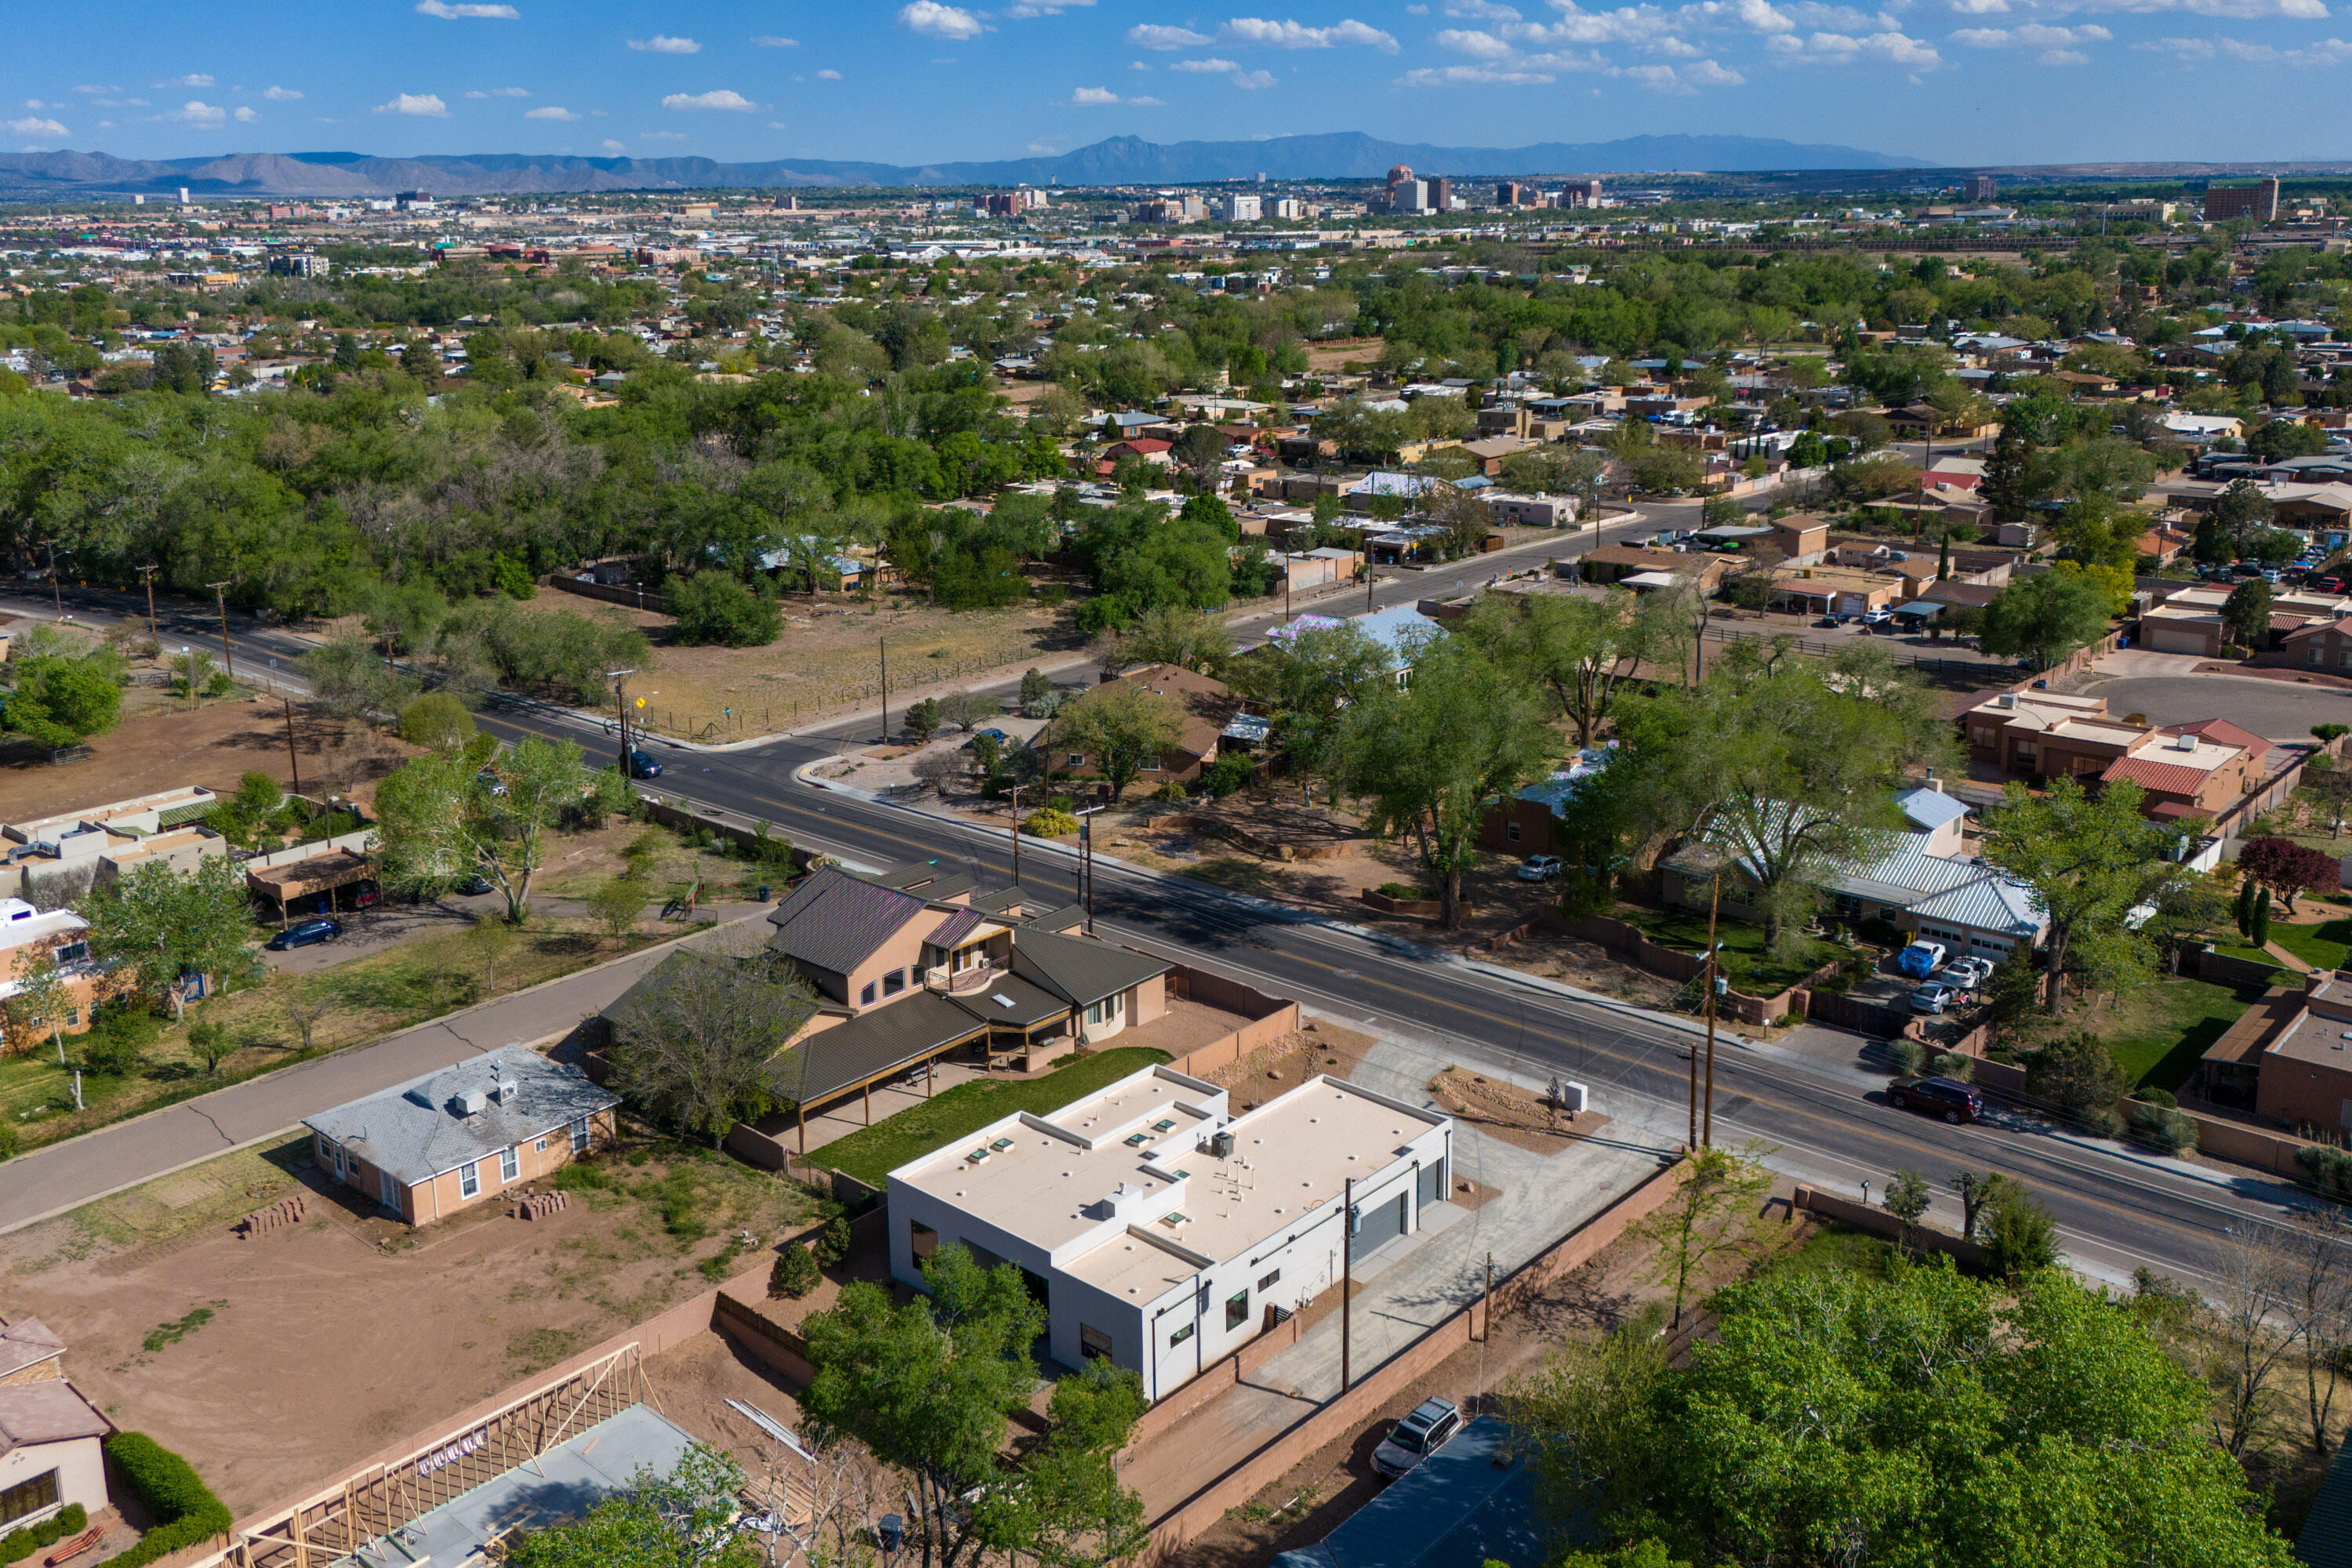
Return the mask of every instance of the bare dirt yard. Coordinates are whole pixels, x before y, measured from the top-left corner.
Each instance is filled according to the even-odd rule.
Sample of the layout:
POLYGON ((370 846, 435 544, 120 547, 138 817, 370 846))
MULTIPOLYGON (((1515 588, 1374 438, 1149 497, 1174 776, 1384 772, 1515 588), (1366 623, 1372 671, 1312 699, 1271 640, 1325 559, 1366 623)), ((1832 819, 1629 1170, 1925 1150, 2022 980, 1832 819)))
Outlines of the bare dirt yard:
POLYGON ((812 1201, 796 1186, 730 1163, 648 1142, 590 1167, 612 1185, 572 1185, 568 1207, 541 1222, 512 1218, 505 1204, 486 1204, 456 1222, 413 1234, 317 1177, 305 1140, 227 1155, 0 1240, 11 1315, 38 1315, 67 1341, 69 1374, 120 1426, 144 1430, 189 1458, 234 1511, 243 1512, 328 1473, 749 1267, 759 1250, 812 1217, 812 1201), (305 1224, 240 1241, 229 1230, 236 1218, 299 1187, 310 1194, 305 1224))
POLYGON ((682 647, 669 644, 670 618, 547 590, 521 606, 529 612, 565 611, 619 620, 644 629, 656 644, 653 668, 631 680, 630 694, 647 699, 642 715, 656 731, 707 740, 769 732, 873 701, 880 692, 880 658, 887 643, 893 705, 1075 656, 1084 646, 1066 608, 1033 605, 1007 609, 953 612, 930 605, 918 594, 892 590, 870 601, 854 594, 784 595, 785 629, 777 641, 761 647, 682 647))

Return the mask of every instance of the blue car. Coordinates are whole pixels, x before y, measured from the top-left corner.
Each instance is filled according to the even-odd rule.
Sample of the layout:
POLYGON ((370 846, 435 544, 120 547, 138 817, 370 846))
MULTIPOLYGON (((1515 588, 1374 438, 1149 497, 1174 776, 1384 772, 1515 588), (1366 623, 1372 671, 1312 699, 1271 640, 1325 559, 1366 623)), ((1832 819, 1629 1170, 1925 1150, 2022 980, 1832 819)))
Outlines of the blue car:
POLYGON ((1905 977, 1916 980, 1924 980, 1941 965, 1946 956, 1946 950, 1941 944, 1930 942, 1915 942, 1904 949, 1897 956, 1895 963, 1896 972, 1905 977))
POLYGON ((992 727, 978 731, 959 749, 967 750, 972 749, 980 738, 992 738, 1001 744, 1009 739, 1007 733, 1000 729, 992 727))
POLYGON ((628 771, 631 776, 641 779, 647 779, 659 776, 662 772, 661 764, 651 754, 632 746, 628 754, 628 771))
POLYGON ((294 923, 270 939, 266 945, 270 951, 284 951, 339 939, 343 931, 342 922, 332 919, 315 919, 294 923))

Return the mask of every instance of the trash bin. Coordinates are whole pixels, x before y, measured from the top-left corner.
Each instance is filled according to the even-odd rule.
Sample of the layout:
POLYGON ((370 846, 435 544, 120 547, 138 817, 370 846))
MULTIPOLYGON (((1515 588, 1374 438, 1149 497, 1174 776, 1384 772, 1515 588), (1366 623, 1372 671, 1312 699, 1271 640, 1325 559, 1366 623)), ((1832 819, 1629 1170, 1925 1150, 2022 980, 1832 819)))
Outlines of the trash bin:
POLYGON ((877 1529, 877 1543, 886 1553, 895 1553, 903 1543, 903 1522, 900 1516, 895 1513, 883 1515, 877 1529))
POLYGON ((760 884, 757 889, 757 900, 762 902, 769 901, 771 897, 771 889, 769 884, 760 884))

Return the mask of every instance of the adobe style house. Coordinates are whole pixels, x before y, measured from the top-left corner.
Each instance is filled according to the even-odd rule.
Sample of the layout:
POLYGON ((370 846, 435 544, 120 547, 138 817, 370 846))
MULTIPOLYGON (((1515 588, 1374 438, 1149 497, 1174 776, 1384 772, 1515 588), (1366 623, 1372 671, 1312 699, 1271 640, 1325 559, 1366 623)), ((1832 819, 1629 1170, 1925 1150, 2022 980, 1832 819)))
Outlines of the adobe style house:
POLYGON ((543 1177, 614 1137, 616 1097, 595 1085, 576 1067, 555 1062, 522 1046, 509 1045, 306 1119, 320 1171, 415 1226, 422 1226, 543 1177))
POLYGON ((2200 1068, 2201 1096, 2218 1104, 2246 1110, 2276 1122, 2326 1133, 2352 1131, 2352 983, 2338 973, 2303 977, 2304 992, 2277 989, 2246 1012, 2204 1054, 2200 1068))
MULTIPOLYGON (((772 1062, 771 1091, 786 1109, 752 1125, 738 1151, 758 1159, 782 1138, 804 1139, 807 1113, 858 1095, 869 1105, 872 1086, 961 1050, 985 1061, 1018 1055, 1028 1065, 1039 1052, 1102 1045, 1166 1013, 1168 962, 1076 932, 1076 910, 1045 907, 1018 889, 979 893, 971 875, 926 862, 909 862, 866 877, 823 865, 806 876, 768 917, 775 930, 768 950, 810 984, 818 1005, 772 1062)), ((602 1012, 607 1026, 625 1026, 628 1010, 662 972, 658 969, 602 1012)))
POLYGON ((219 804, 217 795, 203 786, 187 786, 119 802, 0 826, 0 894, 16 895, 42 908, 59 909, 77 900, 95 886, 130 873, 141 864, 159 859, 184 872, 192 872, 202 859, 228 854, 229 844, 200 820, 219 804))
POLYGON ((2143 814, 2158 820, 2216 816, 2232 807, 2263 782, 2271 743, 2222 719, 2164 727, 2109 718, 2104 699, 2038 691, 2024 693, 1991 692, 1962 710, 1957 720, 1970 760, 2029 780, 2073 777, 2089 787, 2126 779, 2144 790, 2143 814))
POLYGON ((0 898, 0 1003, 21 992, 29 968, 45 960, 55 964, 68 998, 63 1016, 36 1022, 31 1041, 7 1039, 0 1025, 0 1046, 15 1053, 57 1033, 79 1034, 88 1031, 95 1008, 108 990, 108 972, 91 958, 87 921, 68 910, 40 911, 19 898, 0 898))
MULTIPOLYGON (((1146 756, 1135 783, 1147 791, 1170 782, 1190 784, 1197 782, 1203 768, 1216 760, 1224 729, 1242 710, 1244 700, 1221 681, 1170 664, 1153 664, 1139 667, 1101 683, 1098 690, 1117 684, 1168 697, 1182 714, 1179 743, 1167 752, 1146 756)), ((1052 773, 1082 779, 1100 779, 1098 760, 1061 742, 1049 729, 1036 743, 1052 773)))
POLYGON ((109 1505, 102 1444, 117 1428, 68 1381, 61 1363, 66 1343, 37 1318, 0 1323, 0 1534, 36 1524, 76 1502, 94 1516, 109 1505))

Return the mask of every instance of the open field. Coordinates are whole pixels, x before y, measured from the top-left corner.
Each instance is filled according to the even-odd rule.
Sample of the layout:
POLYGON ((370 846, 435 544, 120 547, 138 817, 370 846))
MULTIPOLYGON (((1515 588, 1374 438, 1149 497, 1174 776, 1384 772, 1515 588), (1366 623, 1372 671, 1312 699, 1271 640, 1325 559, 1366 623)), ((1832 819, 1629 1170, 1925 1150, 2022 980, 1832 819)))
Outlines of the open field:
POLYGON ((567 1184, 572 1204, 545 1221, 525 1222, 489 1203, 445 1226, 413 1233, 318 1181, 305 1141, 242 1152, 159 1180, 0 1241, 12 1315, 37 1314, 68 1342, 68 1371, 98 1405, 186 1456, 234 1511, 246 1511, 583 1348, 691 1293, 750 1265, 745 1254, 814 1216, 813 1203, 799 1187, 703 1152, 649 1143, 588 1168, 610 1186, 567 1184), (300 1184, 310 1191, 308 1223, 240 1242, 227 1226, 300 1184))

